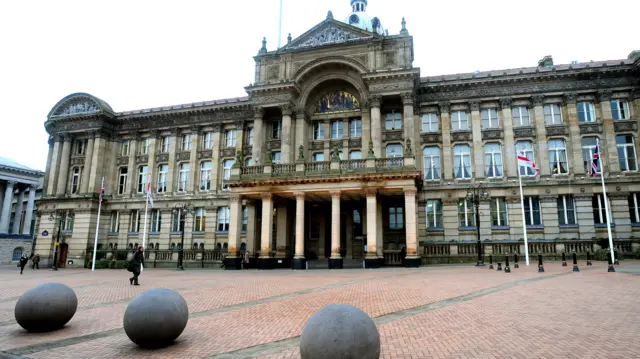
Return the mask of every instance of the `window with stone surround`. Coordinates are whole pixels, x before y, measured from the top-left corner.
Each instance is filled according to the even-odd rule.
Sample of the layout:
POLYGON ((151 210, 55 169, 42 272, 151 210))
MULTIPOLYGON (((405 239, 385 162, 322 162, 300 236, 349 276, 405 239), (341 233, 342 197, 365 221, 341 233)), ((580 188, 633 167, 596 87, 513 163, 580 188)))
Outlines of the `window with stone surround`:
POLYGON ((352 118, 349 123, 350 129, 350 138, 358 138, 362 137, 362 120, 359 118, 352 118))
POLYGON ((505 227, 509 225, 508 220, 508 208, 507 203, 504 197, 496 197, 491 199, 491 218, 493 227, 505 227))
POLYGON ((344 122, 341 120, 331 121, 331 139, 342 139, 344 136, 344 131, 343 126, 344 128, 344 122))
POLYGON ((404 224, 403 209, 402 207, 390 207, 389 210, 389 229, 395 230, 399 230, 404 228, 404 224))
POLYGON ((228 130, 226 131, 225 132, 225 147, 230 148, 232 148, 236 146, 236 130, 228 130))
POLYGON ((471 165, 470 146, 465 144, 454 145, 454 174, 456 179, 470 179, 472 176, 471 165))
POLYGON ((543 108, 545 121, 546 125, 555 125, 563 123, 562 115, 561 106, 560 104, 546 104, 543 108))
POLYGON ((616 145, 618 153, 619 163, 621 171, 625 172, 636 171, 638 170, 638 165, 635 147, 634 139, 632 135, 617 135, 616 138, 616 145))
POLYGON ((540 205, 539 197, 524 197, 525 220, 526 226, 540 226, 542 225, 540 205))
POLYGON ((385 149, 385 152, 386 158, 399 158, 403 157, 402 146, 401 144, 388 144, 385 149))
POLYGON ((71 193, 76 195, 79 191, 79 189, 81 181, 81 177, 82 171, 80 167, 74 167, 72 170, 71 192, 71 193))
POLYGON ((227 183, 230 179, 231 173, 231 169, 235 162, 235 160, 228 159, 223 161, 222 170, 222 178, 221 189, 224 190, 228 190, 228 183, 227 183))
POLYGON ((200 174, 200 190, 203 191, 207 191, 211 189, 211 180, 212 162, 210 161, 204 161, 201 163, 200 174))
POLYGON ((358 160, 362 159, 362 152, 359 150, 354 150, 349 152, 349 159, 352 160, 358 160))
POLYGON ((531 125, 530 119, 529 110, 526 106, 520 106, 511 108, 513 127, 525 127, 531 125))
POLYGON ((271 139, 279 139, 281 138, 282 130, 282 122, 279 120, 275 120, 277 121, 272 121, 271 126, 271 139))
POLYGON ((324 123, 322 122, 314 122, 313 125, 313 139, 316 140, 324 140, 324 131, 325 133, 324 127, 324 123))
POLYGON ((191 148, 191 134, 183 134, 181 138, 181 151, 189 151, 191 148))
POLYGON ((74 154, 80 156, 81 156, 85 155, 87 142, 86 140, 76 140, 74 145, 75 149, 74 154))
POLYGON ((169 153, 170 151, 171 141, 171 137, 169 136, 163 136, 161 142, 161 152, 164 153, 169 153))
POLYGON ((499 178, 503 176, 503 165, 502 160, 501 145, 498 143, 488 143, 484 145, 485 165, 485 173, 486 177, 491 178, 499 178))
POLYGON ((202 134, 201 138, 202 146, 201 144, 202 149, 213 149, 213 145, 214 133, 212 132, 206 132, 202 134))
POLYGON ((436 146, 428 146, 423 149, 424 171, 424 179, 428 181, 434 180, 438 180, 441 178, 440 171, 440 148, 436 146))
POLYGON ((229 230, 230 216, 230 208, 228 207, 219 207, 218 212, 217 232, 228 232, 229 230))
POLYGON ((247 206, 242 206, 242 225, 241 230, 242 232, 246 232, 247 231, 248 223, 248 210, 247 206))
POLYGON ((129 156, 130 148, 130 140, 123 140, 121 145, 120 154, 122 156, 129 156))
POLYGON ((168 168, 168 164, 160 164, 158 167, 157 189, 158 194, 159 193, 163 193, 167 191, 168 168))
POLYGON ((458 213, 459 225, 461 228, 468 227, 475 227, 475 211, 472 202, 466 199, 458 199, 458 213))
POLYGON ((281 162, 281 152, 279 151, 275 151, 271 153, 271 158, 272 164, 280 164, 281 162))
POLYGON ((148 175, 148 166, 144 165, 145 166, 140 166, 138 170, 138 175, 137 192, 140 193, 146 193, 147 189, 148 175))
POLYGON ((122 167, 119 169, 118 190, 118 194, 123 195, 126 191, 128 173, 128 168, 126 167, 122 167))
POLYGON ((469 131, 468 115, 466 112, 462 111, 453 111, 451 114, 451 121, 452 125, 451 130, 454 131, 469 131))
POLYGON ((402 116, 401 112, 392 111, 385 113, 385 129, 388 130, 395 130, 402 129, 402 116))
POLYGON ((71 211, 65 211, 62 216, 62 231, 72 232, 74 227, 74 220, 75 214, 71 211))
POLYGON ((628 198, 630 218, 631 219, 631 223, 640 224, 640 193, 631 193, 628 198))
POLYGON ((562 139, 550 139, 548 143, 550 166, 551 173, 555 175, 564 174, 568 174, 568 166, 566 148, 565 141, 562 139))
POLYGON ((182 213, 182 209, 175 209, 172 211, 171 232, 180 232, 183 230, 182 225, 181 217, 182 213))
POLYGON ((151 225, 150 232, 153 233, 159 233, 161 230, 162 211, 156 209, 151 211, 151 225))
POLYGON ((443 215, 442 204, 441 200, 427 200, 425 209, 426 213, 426 223, 427 229, 443 229, 443 215))
POLYGON ((623 120, 630 119, 630 110, 628 101, 620 99, 615 99, 610 102, 613 120, 623 120))
POLYGON ((139 233, 140 227, 140 211, 138 210, 132 210, 130 213, 130 221, 129 232, 132 233, 139 233))
POLYGON ((576 220, 575 203, 573 196, 567 195, 562 195, 557 198, 557 210, 559 222, 559 225, 575 225, 577 224, 576 220))
POLYGON ((193 231, 196 232, 204 232, 206 228, 206 210, 201 207, 197 207, 199 208, 195 208, 194 219, 194 224, 193 231))
POLYGON ((253 146, 254 140, 254 131, 253 127, 249 127, 246 131, 246 139, 245 137, 246 145, 249 146, 253 146))
MULTIPOLYGON (((530 141, 517 141, 516 144, 516 155, 523 156, 535 163, 535 157, 533 147, 533 143, 530 141)), ((533 168, 524 166, 519 166, 519 176, 535 176, 536 172, 533 168)))
MULTIPOLYGON (((602 194, 595 194, 592 198, 592 206, 593 210, 594 224, 607 224, 607 210, 605 203, 604 198, 602 194)), ((611 208, 609 198, 607 198, 609 207, 609 217, 611 220, 612 225, 614 222, 610 208, 611 208)))
POLYGON ((422 115, 421 126, 421 132, 424 133, 429 133, 438 132, 439 130, 439 120, 438 116, 436 112, 432 112, 430 113, 426 113, 422 115))
POLYGON ((110 217, 109 233, 118 233, 119 231, 119 219, 120 219, 119 215, 119 211, 112 211, 110 217))
POLYGON ((325 153, 314 153, 313 156, 313 162, 321 162, 325 161, 324 154, 325 153))
MULTIPOLYGON (((581 141, 582 150, 583 154, 583 160, 584 170, 586 174, 589 174, 592 166, 593 156, 596 146, 598 137, 584 137, 581 141)), ((597 173, 601 173, 601 164, 602 162, 601 157, 602 157, 600 153, 600 159, 598 162, 598 168, 597 173)))
POLYGON ((179 166, 178 188, 179 193, 180 192, 186 192, 188 187, 189 180, 190 164, 188 163, 181 163, 179 166))
POLYGON ((139 151, 139 154, 144 155, 148 154, 150 150, 151 142, 151 138, 146 138, 141 140, 139 151))
POLYGON ((481 114, 481 123, 482 129, 497 129, 501 126, 499 126, 499 121, 498 114, 496 109, 482 109, 481 114))
POLYGON ((580 123, 595 122, 596 120, 595 105, 591 102, 578 102, 577 104, 578 120, 580 123))

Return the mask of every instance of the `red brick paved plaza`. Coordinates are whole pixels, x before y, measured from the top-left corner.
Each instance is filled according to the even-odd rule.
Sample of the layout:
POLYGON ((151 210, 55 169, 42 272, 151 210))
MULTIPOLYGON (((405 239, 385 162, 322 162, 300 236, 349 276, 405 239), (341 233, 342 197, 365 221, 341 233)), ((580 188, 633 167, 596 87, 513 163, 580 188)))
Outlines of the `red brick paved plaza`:
POLYGON ((415 269, 394 268, 374 270, 245 271, 197 270, 178 271, 153 269, 143 272, 140 287, 129 286, 127 271, 103 270, 92 273, 87 270, 34 271, 28 268, 21 277, 16 267, 0 267, 0 358, 298 358, 299 333, 309 317, 327 304, 342 303, 358 306, 374 318, 380 332, 383 358, 640 358, 640 261, 625 260, 617 267, 618 273, 606 273, 606 263, 595 262, 593 267, 586 267, 584 261, 579 263, 581 272, 573 274, 571 265, 562 268, 559 262, 545 263, 546 273, 538 273, 536 265, 513 270, 510 274, 472 266, 432 266, 415 269), (126 336, 122 327, 123 315, 130 299, 153 286, 175 289, 187 300, 191 315, 187 327, 174 346, 154 351, 138 349, 126 336), (79 297, 78 310, 72 320, 62 330, 44 334, 26 333, 14 320, 14 307, 19 296, 33 286, 50 280, 71 286, 79 297))

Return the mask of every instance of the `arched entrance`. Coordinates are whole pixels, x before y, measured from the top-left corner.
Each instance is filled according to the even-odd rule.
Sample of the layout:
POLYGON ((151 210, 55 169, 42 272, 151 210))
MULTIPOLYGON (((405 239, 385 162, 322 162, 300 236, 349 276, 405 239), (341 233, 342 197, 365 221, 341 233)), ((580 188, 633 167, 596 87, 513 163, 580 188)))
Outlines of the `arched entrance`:
POLYGON ((23 247, 17 247, 13 250, 12 257, 12 262, 16 262, 19 261, 23 254, 23 247))

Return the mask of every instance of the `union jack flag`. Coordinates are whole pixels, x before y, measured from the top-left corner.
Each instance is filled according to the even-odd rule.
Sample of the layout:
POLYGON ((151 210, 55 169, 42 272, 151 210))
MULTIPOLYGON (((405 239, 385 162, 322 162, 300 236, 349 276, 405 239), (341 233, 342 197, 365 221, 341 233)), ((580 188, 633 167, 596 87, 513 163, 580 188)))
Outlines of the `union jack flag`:
POLYGON ((102 177, 102 181, 99 197, 99 203, 101 203, 103 199, 104 189, 104 177, 102 177))
POLYGON ((594 150, 593 157, 591 163, 591 167, 588 173, 592 176, 596 176, 597 173, 599 168, 600 154, 599 145, 599 141, 596 141, 596 146, 594 150))

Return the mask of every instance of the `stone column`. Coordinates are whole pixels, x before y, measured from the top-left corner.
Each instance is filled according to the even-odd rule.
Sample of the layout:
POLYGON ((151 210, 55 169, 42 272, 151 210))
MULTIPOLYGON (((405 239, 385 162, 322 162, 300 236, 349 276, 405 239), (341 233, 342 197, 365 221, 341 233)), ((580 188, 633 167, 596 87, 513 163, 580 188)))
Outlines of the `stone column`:
POLYGON ((273 262, 270 257, 272 237, 273 215, 273 198, 271 193, 261 193, 262 203, 261 239, 261 251, 259 261, 259 265, 260 269, 269 269, 273 268, 273 262))
POLYGON ((533 120, 535 127, 536 139, 538 150, 535 158, 535 162, 538 168, 540 168, 540 172, 542 176, 546 176, 550 175, 550 167, 548 149, 546 130, 546 126, 543 107, 544 103, 544 96, 540 95, 532 96, 533 108, 533 120))
POLYGON ((65 135, 63 144, 59 170, 57 186, 56 195, 64 197, 68 178, 69 163, 70 159, 71 143, 72 137, 69 135, 65 135))
POLYGON ((474 169, 474 178, 479 179, 485 178, 484 159, 484 149, 482 137, 481 117, 480 113, 479 102, 473 100, 470 104, 471 115, 470 124, 472 132, 473 142, 473 148, 472 153, 474 169))
POLYGON ((402 93, 403 113, 403 121, 404 135, 405 141, 410 138, 415 144, 415 136, 416 132, 415 128, 414 109, 414 104, 413 97, 411 93, 402 93))
POLYGON ((158 146, 157 146, 159 142, 157 138, 157 132, 152 132, 151 137, 150 136, 151 141, 149 149, 147 166, 148 164, 148 177, 150 181, 151 187, 151 192, 156 194, 157 188, 157 181, 158 171, 156 159, 156 155, 158 146))
POLYGON ((382 132, 381 113, 380 109, 381 103, 381 96, 372 96, 370 100, 371 112, 371 140, 373 144, 374 155, 378 158, 382 158, 382 132))
MULTIPOLYGON (((194 193, 196 189, 199 189, 199 177, 200 171, 199 160, 197 157, 198 153, 200 136, 199 135, 199 130, 197 126, 192 126, 189 136, 191 136, 190 159, 189 163, 190 165, 189 183, 188 184, 187 189, 189 193, 194 193)), ((151 168, 148 169, 151 170, 151 168)))
POLYGON ((303 108, 299 108, 295 114, 295 145, 293 149, 293 160, 296 161, 299 159, 299 150, 302 145, 303 150, 302 152, 305 157, 305 161, 309 161, 307 158, 308 154, 307 147, 307 120, 306 115, 303 108))
POLYGON ((53 147, 53 151, 51 159, 51 163, 49 171, 48 179, 46 187, 46 196, 53 196, 56 194, 57 188, 58 173, 60 160, 60 154, 62 146, 62 135, 55 135, 55 141, 53 147))
POLYGON ((605 168, 607 173, 615 173, 620 172, 620 168, 616 142, 616 136, 611 108, 611 104, 610 99, 612 91, 605 90, 597 92, 600 101, 601 115, 600 119, 603 126, 603 134, 600 138, 600 145, 602 157, 605 157, 601 167, 605 168))
POLYGON ((377 218, 377 191, 373 188, 365 188, 366 200, 366 216, 367 252, 365 258, 365 268, 379 268, 379 263, 377 251, 377 224, 375 219, 377 218))
MULTIPOLYGON (((128 162, 127 175, 127 179, 126 188, 124 193, 130 195, 134 195, 137 191, 137 181, 138 177, 136 160, 138 144, 140 140, 139 136, 135 136, 130 139, 129 159, 128 162)), ((172 170, 171 172, 172 167, 171 163, 175 163, 175 160, 171 161, 170 157, 169 168, 169 176, 171 176, 172 170)), ((173 146, 175 142, 173 136, 171 145, 173 146)))
POLYGON ((417 249, 418 249, 417 237, 416 198, 417 190, 414 188, 404 188, 405 202, 405 208, 406 218, 405 222, 406 228, 406 251, 405 266, 410 267, 419 267, 421 263, 421 259, 418 255, 417 249))
POLYGON ((332 201, 331 224, 331 256, 329 260, 329 269, 342 269, 342 259, 340 253, 340 205, 341 191, 331 191, 330 193, 332 201))
POLYGON ((20 223, 22 216, 24 198, 24 194, 25 190, 23 188, 19 188, 18 191, 17 201, 16 203, 15 212, 12 230, 12 234, 16 234, 14 235, 20 234, 20 223))
POLYGON ((306 269, 306 262, 304 248, 304 239, 305 217, 305 192, 296 192, 294 194, 296 198, 296 212, 295 235, 295 252, 292 267, 294 269, 306 269))
POLYGON ((6 188, 6 181, 2 180, 0 180, 0 212, 1 214, 2 206, 2 205, 4 201, 4 196, 6 188))
POLYGON ((7 181, 6 186, 0 219, 0 233, 8 233, 11 212, 12 208, 12 203, 14 190, 14 186, 18 183, 14 181, 7 181))
POLYGON ((31 234, 30 232, 31 228, 32 216, 34 211, 34 207, 36 190, 37 189, 35 185, 31 185, 29 188, 29 193, 28 200, 22 232, 23 235, 27 235, 31 234))
MULTIPOLYGON (((177 128, 173 128, 171 133, 170 138, 168 162, 167 187, 167 193, 171 194, 177 191, 178 186, 176 185, 177 181, 178 172, 176 169, 176 158, 178 145, 178 132, 177 128)), ((131 152, 135 150, 133 143, 132 144, 131 152)))
POLYGON ((256 246, 256 209, 254 201, 246 201, 247 215, 248 219, 247 223, 247 227, 245 235, 246 240, 247 248, 251 253, 253 255, 257 253, 256 246))
POLYGON ((504 138, 503 160, 502 160, 504 172, 503 174, 505 178, 510 177, 518 177, 517 166, 517 158, 515 148, 515 140, 513 128, 512 110, 511 109, 512 100, 510 97, 500 98, 501 107, 502 123, 504 138))
POLYGON ((290 105, 281 106, 282 114, 281 134, 282 138, 281 141, 282 145, 281 154, 282 163, 292 163, 292 128, 291 130, 292 121, 291 117, 292 113, 292 109, 290 105))
POLYGON ((80 193, 84 194, 88 193, 88 189, 91 178, 91 173, 93 173, 92 162, 93 158, 94 146, 94 134, 92 133, 89 138, 87 142, 87 149, 85 157, 83 178, 81 180, 80 189, 80 193))
POLYGON ((607 192, 607 196, 611 205, 610 209, 612 221, 615 225, 615 232, 614 239, 628 239, 632 236, 631 218, 628 203, 628 198, 629 194, 623 194, 617 193, 614 195, 610 195, 607 192))
MULTIPOLYGON (((51 175, 52 164, 54 145, 54 140, 52 136, 50 136, 48 140, 48 146, 49 144, 47 160, 45 170, 45 174, 43 182, 43 196, 46 196, 49 192, 48 187, 49 179, 51 175)), ((0 193, 4 193, 3 192, 0 188, 0 193)), ((0 197, 0 202, 1 204, 2 200, 0 197)))
POLYGON ((221 191, 221 172, 222 164, 219 159, 220 159, 220 152, 222 137, 220 124, 213 125, 213 144, 212 155, 211 186, 212 190, 217 192, 221 191))
POLYGON ((260 165, 264 164, 264 158, 262 158, 264 143, 265 143, 264 126, 263 115, 264 117, 264 109, 259 107, 254 109, 254 116, 253 125, 254 137, 252 149, 252 158, 255 165, 260 165))
POLYGON ((441 132, 442 136, 442 151, 441 172, 441 176, 446 180, 453 180, 453 176, 454 172, 453 167, 453 161, 452 154, 453 150, 451 142, 451 131, 450 108, 450 104, 447 100, 439 103, 441 132))
POLYGON ((279 203, 276 209, 276 258, 282 259, 287 257, 286 249, 289 236, 289 227, 287 222, 288 216, 288 209, 286 203, 279 203))
POLYGON ((383 216, 382 203, 377 201, 376 206, 376 215, 375 219, 376 231, 376 249, 378 258, 383 259, 384 257, 384 250, 383 245, 384 247, 383 234, 383 216))
POLYGON ((229 196, 230 206, 228 245, 228 255, 225 259, 225 269, 230 270, 237 269, 241 269, 241 260, 243 259, 238 256, 238 248, 240 247, 241 237, 242 215, 241 195, 231 193, 229 196))
POLYGON ((361 109, 362 129, 362 140, 361 147, 363 159, 368 155, 369 144, 371 140, 371 121, 370 110, 368 104, 364 104, 361 109))
POLYGON ((558 196, 540 196, 540 206, 542 223, 544 226, 544 236, 548 239, 558 238, 560 235, 557 200, 558 196))
POLYGON ((580 129, 578 120, 576 98, 577 100, 577 93, 566 93, 564 99, 568 116, 569 135, 566 141, 567 158, 569 163, 568 166, 569 173, 584 174, 583 157, 581 142, 580 129))

